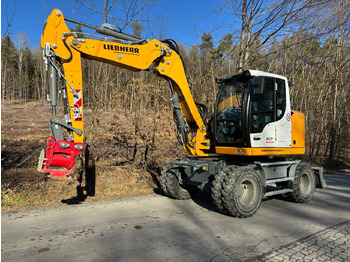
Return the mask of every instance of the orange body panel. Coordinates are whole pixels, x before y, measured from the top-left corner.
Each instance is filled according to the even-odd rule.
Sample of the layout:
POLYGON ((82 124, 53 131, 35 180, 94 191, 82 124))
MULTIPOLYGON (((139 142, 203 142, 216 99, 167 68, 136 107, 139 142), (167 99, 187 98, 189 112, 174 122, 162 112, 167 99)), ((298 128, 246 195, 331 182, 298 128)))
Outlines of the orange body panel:
POLYGON ((304 154, 305 152, 305 116, 303 113, 296 111, 292 110, 292 114, 291 118, 292 124, 292 154, 304 154))

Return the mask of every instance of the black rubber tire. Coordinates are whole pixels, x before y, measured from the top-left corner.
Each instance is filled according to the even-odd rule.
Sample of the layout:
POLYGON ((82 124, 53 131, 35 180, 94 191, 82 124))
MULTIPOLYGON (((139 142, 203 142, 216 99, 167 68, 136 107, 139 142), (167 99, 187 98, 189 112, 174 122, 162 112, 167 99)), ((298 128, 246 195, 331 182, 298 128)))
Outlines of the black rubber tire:
POLYGON ((230 166, 223 168, 219 173, 214 176, 214 179, 212 183, 211 193, 212 199, 214 204, 217 209, 224 213, 226 213, 224 205, 223 206, 222 195, 223 185, 225 176, 233 171, 236 167, 234 166, 230 166))
POLYGON ((179 179, 181 175, 179 168, 167 166, 162 170, 160 178, 160 183, 163 190, 166 195, 172 198, 181 200, 190 199, 192 194, 194 194, 196 190, 195 189, 197 188, 188 187, 184 187, 180 184, 179 179))
POLYGON ((312 198, 315 192, 316 182, 314 173, 312 169, 308 164, 304 163, 299 163, 296 169, 294 180, 292 185, 292 189, 293 191, 290 195, 291 199, 296 202, 299 203, 305 203, 309 202, 312 198))
POLYGON ((170 169, 171 167, 172 166, 168 165, 166 166, 165 166, 161 172, 159 179, 159 181, 161 188, 166 195, 169 196, 169 194, 167 188, 167 176, 166 171, 170 169))
POLYGON ((244 218, 249 217, 256 213, 260 206, 262 200, 263 192, 263 188, 261 179, 259 175, 256 171, 251 168, 236 168, 226 176, 224 180, 222 194, 222 199, 225 210, 228 214, 235 217, 244 218))

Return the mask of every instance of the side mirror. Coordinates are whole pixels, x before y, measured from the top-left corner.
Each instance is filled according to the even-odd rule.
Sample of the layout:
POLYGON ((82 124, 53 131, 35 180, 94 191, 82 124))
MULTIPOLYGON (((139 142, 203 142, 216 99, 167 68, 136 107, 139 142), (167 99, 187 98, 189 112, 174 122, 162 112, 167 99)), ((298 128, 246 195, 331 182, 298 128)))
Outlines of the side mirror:
POLYGON ((264 81, 264 77, 258 76, 260 77, 255 77, 253 81, 253 94, 263 94, 264 81))

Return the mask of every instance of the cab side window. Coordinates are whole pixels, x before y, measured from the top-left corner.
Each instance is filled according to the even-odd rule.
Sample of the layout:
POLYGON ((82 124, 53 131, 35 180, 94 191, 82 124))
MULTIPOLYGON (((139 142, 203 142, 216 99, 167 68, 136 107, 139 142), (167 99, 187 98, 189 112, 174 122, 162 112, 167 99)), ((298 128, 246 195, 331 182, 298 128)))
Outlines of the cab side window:
POLYGON ((251 133, 260 133, 266 125, 268 123, 274 121, 274 101, 275 83, 275 79, 267 76, 264 80, 263 94, 253 94, 251 100, 251 128, 251 133))
POLYGON ((285 112, 286 108, 286 94, 285 81, 282 79, 276 79, 277 88, 276 93, 276 111, 277 109, 276 116, 276 121, 281 119, 283 116, 285 112))

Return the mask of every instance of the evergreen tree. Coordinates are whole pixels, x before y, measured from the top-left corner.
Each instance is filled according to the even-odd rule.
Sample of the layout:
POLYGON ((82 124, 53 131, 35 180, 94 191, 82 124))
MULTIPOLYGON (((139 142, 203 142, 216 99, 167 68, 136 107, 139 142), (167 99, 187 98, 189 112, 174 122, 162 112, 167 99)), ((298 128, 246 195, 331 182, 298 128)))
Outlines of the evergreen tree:
POLYGON ((204 31, 202 36, 201 37, 202 41, 200 45, 199 46, 202 56, 205 56, 209 54, 212 50, 214 46, 212 39, 213 39, 212 35, 210 33, 206 33, 206 31, 204 31))
POLYGON ((15 90, 18 80, 17 76, 18 68, 18 63, 17 50, 14 44, 9 35, 5 35, 2 40, 1 45, 1 64, 2 68, 1 73, 1 80, 2 78, 1 89, 2 99, 15 99, 15 90))

